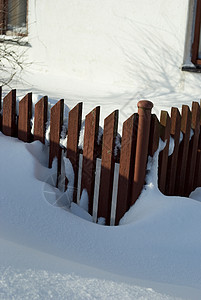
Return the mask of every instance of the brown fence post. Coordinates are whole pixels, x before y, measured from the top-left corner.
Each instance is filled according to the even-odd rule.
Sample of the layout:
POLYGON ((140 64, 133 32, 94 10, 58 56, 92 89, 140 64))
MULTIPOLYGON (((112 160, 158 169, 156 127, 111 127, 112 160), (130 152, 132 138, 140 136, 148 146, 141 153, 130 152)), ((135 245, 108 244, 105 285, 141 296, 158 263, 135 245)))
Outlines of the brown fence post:
POLYGON ((74 187, 70 187, 74 188, 73 195, 73 201, 77 203, 77 187, 78 179, 79 159, 79 151, 78 147, 80 131, 81 127, 82 113, 82 103, 78 103, 72 110, 70 110, 68 118, 68 125, 67 146, 67 151, 66 156, 70 161, 73 167, 74 173, 74 187))
POLYGON ((31 125, 30 123, 32 115, 32 93, 28 93, 19 103, 19 110, 18 129, 18 138, 23 141, 26 142, 30 142, 31 140, 31 125))
POLYGON ((2 131, 5 135, 10 136, 15 136, 16 132, 16 89, 12 90, 4 97, 3 102, 3 114, 2 127, 2 131))
POLYGON ((96 167, 97 149, 97 144, 99 125, 100 110, 100 106, 99 106, 94 109, 86 116, 85 121, 84 143, 83 150, 82 176, 81 185, 81 194, 84 189, 86 189, 88 196, 88 211, 92 216, 93 210, 93 198, 94 194, 95 174, 96 167))
POLYGON ((43 97, 43 98, 38 101, 35 105, 34 124, 34 140, 38 140, 45 144, 45 136, 47 117, 48 101, 48 97, 46 96, 43 97))
POLYGON ((136 201, 140 194, 144 184, 145 180, 146 170, 147 158, 149 142, 150 127, 151 117, 151 110, 153 106, 153 103, 147 100, 143 100, 138 102, 137 107, 138 105, 138 116, 139 114, 138 127, 137 139, 136 152, 135 162, 134 177, 132 191, 132 196, 131 205, 133 205, 136 201))
POLYGON ((62 99, 56 103, 51 109, 50 129, 50 141, 49 160, 49 168, 53 167, 52 166, 53 159, 56 157, 58 161, 57 162, 57 186, 58 184, 58 178, 61 173, 61 158, 62 150, 60 146, 60 139, 61 129, 63 121, 63 120, 64 100, 62 99))
POLYGON ((118 225, 120 220, 129 208, 130 206, 130 197, 131 191, 134 172, 135 156, 137 136, 138 114, 134 114, 128 119, 123 123, 123 128, 121 145, 120 160, 119 174, 118 189, 117 199, 116 210, 115 224, 118 225))
POLYGON ((100 186, 99 194, 98 209, 98 218, 101 217, 105 218, 106 222, 106 225, 110 225, 111 208, 112 198, 113 180, 115 161, 114 151, 116 135, 117 135, 118 117, 118 110, 116 110, 108 116, 104 121, 104 130, 103 135, 102 154, 101 169, 100 186))

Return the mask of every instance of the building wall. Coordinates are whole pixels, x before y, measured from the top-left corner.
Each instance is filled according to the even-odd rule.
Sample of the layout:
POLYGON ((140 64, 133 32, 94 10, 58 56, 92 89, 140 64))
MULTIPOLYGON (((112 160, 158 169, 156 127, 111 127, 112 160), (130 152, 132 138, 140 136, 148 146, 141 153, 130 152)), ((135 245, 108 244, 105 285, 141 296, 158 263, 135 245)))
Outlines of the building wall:
POLYGON ((139 88, 163 86, 164 91, 180 89, 186 80, 186 76, 193 79, 195 74, 185 75, 181 70, 184 58, 188 61, 189 51, 185 52, 187 25, 189 10, 189 0, 171 0, 165 1, 157 0, 53 0, 29 1, 28 26, 28 39, 31 46, 28 51, 29 60, 34 62, 31 67, 41 72, 50 72, 64 74, 67 78, 71 78, 115 86, 130 88, 134 87, 139 88))

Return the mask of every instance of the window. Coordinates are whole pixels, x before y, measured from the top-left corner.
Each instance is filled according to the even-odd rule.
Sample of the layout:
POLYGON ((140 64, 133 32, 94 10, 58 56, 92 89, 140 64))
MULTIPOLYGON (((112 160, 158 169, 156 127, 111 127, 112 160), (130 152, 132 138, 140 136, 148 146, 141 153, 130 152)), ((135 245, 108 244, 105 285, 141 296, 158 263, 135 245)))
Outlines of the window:
POLYGON ((201 66, 201 29, 200 31, 201 23, 201 0, 197 0, 196 12, 195 21, 194 32, 194 36, 192 46, 192 54, 191 58, 192 62, 193 63, 197 66, 201 66))
POLYGON ((11 35, 22 35, 22 36, 27 34, 27 0, 0 0, 0 34, 11 35))

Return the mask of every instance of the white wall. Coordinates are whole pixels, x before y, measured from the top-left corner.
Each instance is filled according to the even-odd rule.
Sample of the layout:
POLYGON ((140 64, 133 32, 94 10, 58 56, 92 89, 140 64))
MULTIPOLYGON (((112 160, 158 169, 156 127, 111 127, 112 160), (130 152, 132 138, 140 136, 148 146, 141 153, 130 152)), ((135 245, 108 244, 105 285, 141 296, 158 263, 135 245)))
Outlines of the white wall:
POLYGON ((193 80, 196 74, 188 74, 181 71, 184 56, 189 0, 183 0, 110 0, 29 0, 28 29, 29 33, 28 39, 31 46, 28 52, 29 60, 35 63, 31 67, 43 72, 61 73, 68 78, 72 78, 127 88, 155 88, 162 87, 164 91, 184 89, 185 83, 193 80))

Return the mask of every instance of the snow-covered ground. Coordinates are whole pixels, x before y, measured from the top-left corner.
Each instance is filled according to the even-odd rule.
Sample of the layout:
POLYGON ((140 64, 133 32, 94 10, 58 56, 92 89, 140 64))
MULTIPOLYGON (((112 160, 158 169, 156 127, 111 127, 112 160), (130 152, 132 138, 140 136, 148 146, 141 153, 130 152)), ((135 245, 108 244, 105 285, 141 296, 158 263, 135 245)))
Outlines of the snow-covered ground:
MULTIPOLYGON (((1 274, 0 289, 0 298, 3 299, 154 299, 177 299, 174 297, 168 296, 163 292, 156 292, 151 286, 155 284, 153 283, 127 277, 122 277, 108 272, 104 272, 99 269, 89 267, 79 263, 38 251, 32 248, 28 248, 3 239, 1 239, 1 248, 0 252, 2 257, 0 270, 1 274)), ((159 286, 158 290, 163 290, 163 285, 159 286)), ((170 285, 166 288, 179 288, 170 285)))
POLYGON ((151 180, 140 200, 122 221, 125 225, 114 227, 108 227, 95 224, 85 220, 61 208, 51 205, 46 194, 47 189, 45 181, 53 173, 45 165, 45 148, 38 142, 25 144, 15 139, 0 135, 1 143, 0 156, 1 160, 0 233, 0 260, 1 270, 0 293, 1 299, 121 299, 173 299, 166 294, 173 296, 184 296, 199 292, 201 274, 199 262, 199 251, 201 244, 199 237, 201 227, 199 223, 201 215, 199 202, 183 198, 170 198, 162 196, 154 186, 154 175, 150 175, 151 180), (193 221, 186 222, 193 217, 193 221))
MULTIPOLYGON (((157 187, 157 153, 150 163, 152 166, 147 179, 147 184, 139 199, 122 220, 121 226, 113 227, 103 226, 87 221, 87 213, 81 208, 75 205, 67 210, 50 204, 54 202, 55 193, 59 193, 49 183, 48 179, 55 173, 55 169, 47 169, 47 148, 38 142, 26 144, 12 138, 0 134, 1 145, 0 152, 1 177, 0 184, 0 299, 175 299, 176 297, 184 299, 199 299, 201 291, 201 202, 201 192, 198 188, 191 196, 196 200, 179 197, 167 197, 161 194, 157 187)), ((136 105, 138 100, 149 97, 152 101, 151 90, 147 90, 145 95, 134 95, 130 92, 114 91, 110 92, 105 88, 90 90, 83 84, 78 86, 76 95, 76 85, 68 82, 62 90, 62 83, 57 79, 54 84, 44 76, 43 85, 35 78, 35 85, 13 83, 13 87, 18 87, 17 94, 19 98, 32 90, 34 103, 43 95, 48 94, 52 105, 60 98, 65 98, 66 109, 71 108, 80 100, 84 100, 84 115, 96 105, 101 105, 101 120, 114 109, 120 108, 120 129, 123 120, 136 111, 136 105)), ((176 92, 163 95, 162 90, 155 103, 155 112, 159 115, 159 110, 175 105, 179 106, 183 103, 190 104, 193 99, 176 92)))

